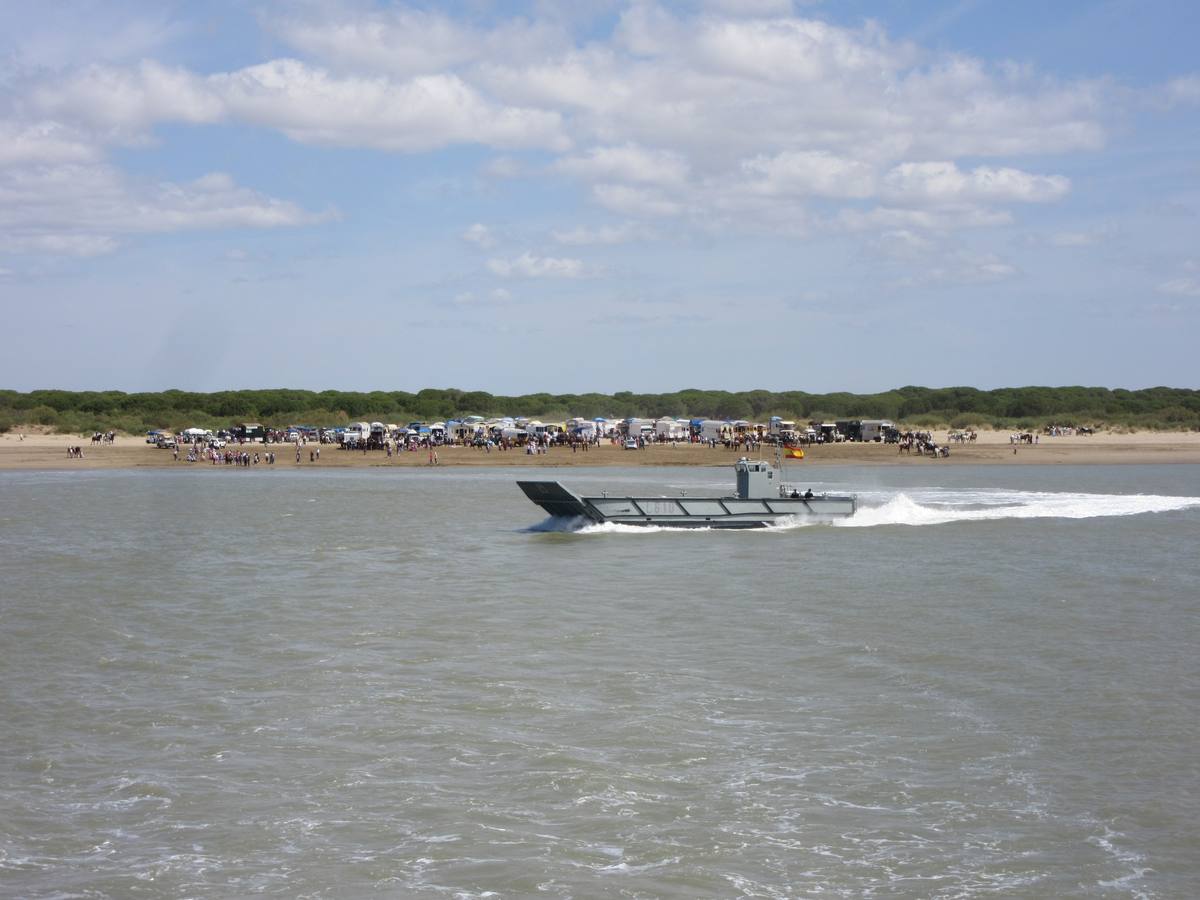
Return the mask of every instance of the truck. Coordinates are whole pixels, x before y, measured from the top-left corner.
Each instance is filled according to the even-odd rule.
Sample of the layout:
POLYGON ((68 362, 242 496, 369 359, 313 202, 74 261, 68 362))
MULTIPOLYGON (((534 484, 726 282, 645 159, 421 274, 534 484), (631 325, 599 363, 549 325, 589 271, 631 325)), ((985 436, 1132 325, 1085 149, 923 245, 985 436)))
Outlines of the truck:
POLYGON ((895 430, 894 423, 888 420, 861 420, 861 440, 865 442, 875 441, 876 442, 885 441, 889 430, 895 430))
POLYGON ((235 438, 240 442, 265 442, 266 431, 263 425, 257 423, 247 422, 236 425, 232 430, 235 438))
POLYGON ((843 439, 847 441, 859 441, 863 440, 862 433, 862 424, 861 420, 837 420, 835 424, 838 432, 843 435, 843 439))
POLYGON ((841 442, 845 440, 844 434, 840 431, 836 423, 827 422, 823 423, 814 423, 814 427, 817 433, 817 440, 821 443, 830 443, 841 442))

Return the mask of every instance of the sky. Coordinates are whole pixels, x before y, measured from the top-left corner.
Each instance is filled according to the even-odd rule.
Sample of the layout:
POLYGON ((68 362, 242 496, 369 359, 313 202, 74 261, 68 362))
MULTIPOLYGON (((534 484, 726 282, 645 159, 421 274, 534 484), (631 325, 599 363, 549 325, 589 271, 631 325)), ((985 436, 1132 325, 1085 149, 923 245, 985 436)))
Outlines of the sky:
POLYGON ((1200 2, 1004 0, 753 0, 510 2, 59 0, 0 6, 0 388, 144 391, 283 387, 352 390, 458 388, 502 394, 747 389, 874 392, 904 385, 1200 387, 1200 2))

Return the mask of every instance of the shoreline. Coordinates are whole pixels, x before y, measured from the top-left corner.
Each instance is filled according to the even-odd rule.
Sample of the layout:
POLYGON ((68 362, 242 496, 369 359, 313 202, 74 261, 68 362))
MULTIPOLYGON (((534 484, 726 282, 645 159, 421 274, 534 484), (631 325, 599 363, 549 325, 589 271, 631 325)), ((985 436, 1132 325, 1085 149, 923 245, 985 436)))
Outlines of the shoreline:
MULTIPOLYGON (((1023 465, 1200 464, 1200 433, 1149 432, 1082 436, 1040 437, 1038 445, 1010 445, 1007 433, 981 431, 976 444, 950 445, 950 456, 945 458, 900 454, 896 445, 845 443, 806 447, 806 459, 788 463, 790 468, 856 465, 885 466, 1023 465)), ((627 450, 604 443, 587 451, 558 447, 534 456, 517 449, 505 451, 453 446, 438 447, 439 467, 532 467, 541 468, 641 466, 729 466, 742 456, 759 457, 759 453, 697 445, 652 445, 642 450, 627 450)), ((114 445, 91 446, 90 440, 71 435, 11 433, 0 435, 0 470, 140 469, 147 468, 224 469, 206 460, 188 464, 183 454, 176 462, 171 451, 149 446, 136 436, 120 436, 114 445), (83 458, 67 456, 68 446, 82 446, 83 458)), ((272 444, 277 460, 272 468, 400 468, 429 467, 428 450, 398 452, 389 459, 384 451, 343 451, 332 445, 321 445, 321 460, 309 462, 309 453, 317 444, 303 446, 299 464, 292 444, 272 444)), ((761 458, 773 459, 773 447, 764 445, 761 458)), ((263 453, 264 444, 245 445, 246 449, 263 453)))

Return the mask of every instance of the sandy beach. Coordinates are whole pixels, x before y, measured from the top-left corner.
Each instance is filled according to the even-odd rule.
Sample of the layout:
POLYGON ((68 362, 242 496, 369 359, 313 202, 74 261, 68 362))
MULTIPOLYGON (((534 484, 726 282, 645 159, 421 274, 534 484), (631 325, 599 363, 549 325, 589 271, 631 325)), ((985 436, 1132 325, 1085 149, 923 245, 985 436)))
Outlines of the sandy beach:
MULTIPOLYGON (((940 459, 898 453, 896 445, 847 443, 813 446, 796 466, 854 465, 890 465, 913 466, 980 464, 1013 465, 1038 464, 1200 464, 1200 433, 1159 432, 1119 433, 1051 437, 1042 435, 1036 445, 1018 445, 1015 454, 1007 432, 979 432, 976 443, 951 446, 950 457, 940 459)), ((148 445, 140 436, 119 436, 114 446, 92 445, 89 438, 68 435, 13 432, 0 435, 0 470, 31 469, 173 468, 220 469, 207 461, 188 464, 182 451, 177 462, 171 451, 148 445), (70 458, 66 450, 71 446, 82 446, 83 458, 70 458)), ((651 446, 643 450, 625 450, 606 442, 585 452, 564 447, 536 456, 517 450, 486 452, 478 448, 438 447, 438 461, 440 466, 524 466, 550 468, 574 466, 726 466, 746 453, 697 445, 651 446)), ((425 467, 429 465, 428 451, 398 453, 389 459, 383 451, 358 452, 340 450, 334 445, 322 445, 320 461, 310 462, 308 453, 318 445, 305 445, 298 464, 292 444, 269 445, 278 458, 274 468, 425 467)), ((772 457, 772 447, 763 447, 763 456, 772 457)), ((261 452, 265 449, 260 443, 252 448, 261 452)), ((944 440, 944 431, 935 435, 944 440)))

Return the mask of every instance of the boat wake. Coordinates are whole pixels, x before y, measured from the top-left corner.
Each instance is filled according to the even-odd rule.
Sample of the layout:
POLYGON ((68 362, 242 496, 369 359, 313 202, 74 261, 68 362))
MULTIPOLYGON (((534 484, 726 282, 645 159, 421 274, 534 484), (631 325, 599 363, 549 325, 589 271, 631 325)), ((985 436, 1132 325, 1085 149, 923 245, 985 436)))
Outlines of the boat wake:
MULTIPOLYGON (((1086 519, 1104 517, 1119 517, 1200 509, 1200 497, 1067 493, 985 490, 964 491, 923 489, 897 493, 859 493, 859 509, 853 517, 829 519, 813 517, 783 519, 758 532, 774 533, 818 526, 845 528, 867 528, 885 526, 926 526, 953 523, 1029 519, 1086 519)), ((715 529, 678 528, 607 523, 597 524, 581 517, 566 518, 551 517, 528 530, 535 532, 554 532, 584 534, 643 534, 655 532, 707 532, 715 529)))

